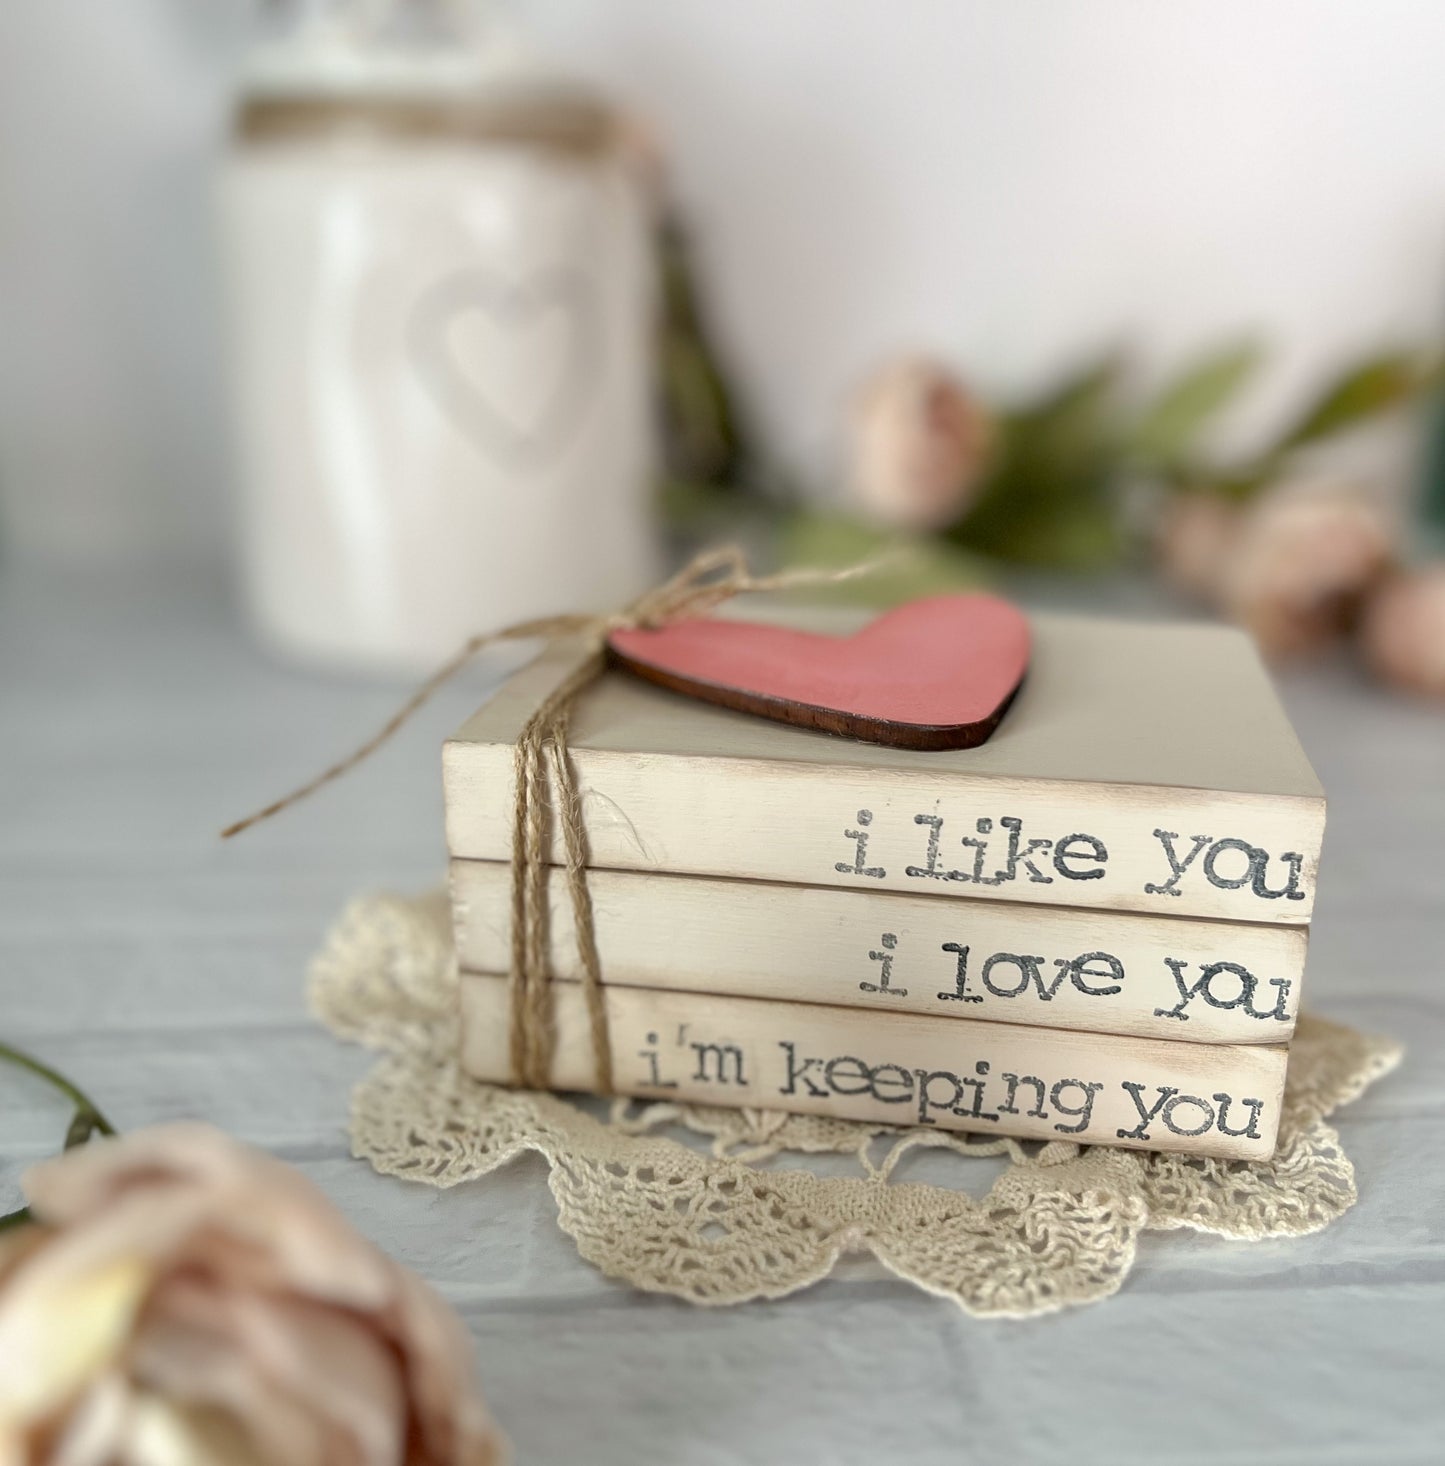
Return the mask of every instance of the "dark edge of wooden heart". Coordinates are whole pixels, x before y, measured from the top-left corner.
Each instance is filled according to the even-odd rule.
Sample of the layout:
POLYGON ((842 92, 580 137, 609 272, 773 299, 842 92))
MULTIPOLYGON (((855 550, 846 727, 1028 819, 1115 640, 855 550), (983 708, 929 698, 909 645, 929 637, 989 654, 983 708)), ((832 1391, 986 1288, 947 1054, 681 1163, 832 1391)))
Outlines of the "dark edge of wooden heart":
POLYGON ((609 644, 609 661, 626 672, 670 691, 751 715, 879 745, 924 752, 974 748, 986 742, 1003 719, 1023 683, 1026 671, 992 713, 973 723, 937 725, 917 724, 853 714, 686 677, 632 658, 609 644))

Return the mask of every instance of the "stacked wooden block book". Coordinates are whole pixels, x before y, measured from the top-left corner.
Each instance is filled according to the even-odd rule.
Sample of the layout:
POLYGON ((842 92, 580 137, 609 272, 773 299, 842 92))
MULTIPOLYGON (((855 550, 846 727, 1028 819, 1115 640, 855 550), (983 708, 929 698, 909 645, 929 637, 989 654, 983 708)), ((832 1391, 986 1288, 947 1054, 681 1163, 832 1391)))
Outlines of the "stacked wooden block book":
MULTIPOLYGON (((1036 615, 1030 673, 990 741, 977 748, 924 753, 881 747, 710 706, 610 669, 579 696, 568 737, 587 833, 590 887, 618 1091, 640 1097, 760 1107, 955 1130, 1258 1158, 1272 1153, 1302 982, 1325 799, 1253 650, 1240 633, 1217 627, 1137 624, 1036 615)), ((508 988, 514 744, 528 716, 574 664, 576 651, 559 644, 520 672, 446 744, 444 770, 455 933, 463 976, 462 1063, 477 1078, 509 1079, 508 988)), ((564 873, 552 869, 549 928, 554 1000, 553 1088, 586 1091, 597 1084, 564 873)))

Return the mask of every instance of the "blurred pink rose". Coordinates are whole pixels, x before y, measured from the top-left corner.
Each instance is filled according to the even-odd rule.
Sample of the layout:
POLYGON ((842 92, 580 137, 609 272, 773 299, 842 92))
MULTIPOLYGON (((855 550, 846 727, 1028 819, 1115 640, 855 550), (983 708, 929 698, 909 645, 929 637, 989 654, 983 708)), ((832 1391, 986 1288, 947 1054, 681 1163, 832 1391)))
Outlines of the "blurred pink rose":
POLYGON ((1418 571, 1403 573, 1387 581, 1369 601, 1362 626, 1362 645, 1369 664, 1386 681, 1405 690, 1434 697, 1445 697, 1445 563, 1438 563, 1418 571))
POLYGON ((1173 495, 1166 504, 1156 535, 1156 553, 1164 580, 1181 593, 1212 604, 1218 600, 1224 575, 1244 517, 1241 507, 1213 493, 1187 492, 1173 495))
POLYGON ((992 425, 985 410, 954 375, 939 364, 921 358, 896 361, 874 375, 855 404, 852 427, 851 493, 855 504, 869 521, 890 528, 916 532, 941 529, 957 521, 967 508, 987 459, 992 439, 992 425))
POLYGON ((22 1182, 35 1222, 0 1237, 0 1463, 66 1462, 155 1466, 196 1462, 262 1466, 493 1466, 502 1448, 473 1384, 470 1344, 458 1320, 424 1284, 360 1237, 301 1174, 207 1126, 166 1125, 85 1145, 28 1171, 22 1182))
POLYGON ((1265 654, 1282 657, 1316 649, 1342 633, 1356 620, 1365 595, 1387 570, 1391 559, 1391 536, 1381 512, 1364 495, 1344 489, 1294 486, 1272 490, 1248 509, 1220 585, 1223 608, 1236 622, 1251 631, 1265 654))

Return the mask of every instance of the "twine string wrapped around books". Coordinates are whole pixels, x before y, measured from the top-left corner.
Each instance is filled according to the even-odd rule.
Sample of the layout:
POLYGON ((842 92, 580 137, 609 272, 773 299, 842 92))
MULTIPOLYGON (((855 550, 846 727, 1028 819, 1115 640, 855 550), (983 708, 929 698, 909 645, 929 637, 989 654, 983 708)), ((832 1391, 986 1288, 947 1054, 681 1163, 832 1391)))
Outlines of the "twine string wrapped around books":
POLYGON ((738 594, 841 583, 875 570, 876 560, 835 571, 797 569, 766 576, 752 575, 741 548, 731 546, 702 552, 668 580, 614 613, 556 615, 524 621, 472 638, 418 688, 376 734, 313 779, 221 832, 228 839, 292 806, 351 770, 393 736, 434 694, 486 648, 517 641, 578 639, 586 652, 577 667, 532 711, 515 745, 511 872, 510 1055, 513 1081, 528 1088, 548 1088, 555 1037, 548 938, 548 815, 551 810, 561 833, 566 883, 571 905, 599 1092, 613 1093, 612 1054, 587 874, 588 851, 581 802, 567 744, 568 722, 577 697, 606 668, 608 634, 620 628, 652 627, 705 614, 738 594))

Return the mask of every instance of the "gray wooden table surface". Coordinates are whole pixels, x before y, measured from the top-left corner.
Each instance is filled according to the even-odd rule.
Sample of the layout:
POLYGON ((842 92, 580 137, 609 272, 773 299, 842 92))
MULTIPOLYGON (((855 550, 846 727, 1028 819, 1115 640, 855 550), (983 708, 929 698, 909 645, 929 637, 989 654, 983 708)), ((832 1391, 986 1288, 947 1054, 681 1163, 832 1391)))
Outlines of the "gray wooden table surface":
MULTIPOLYGON (((472 1326, 484 1387, 522 1462, 646 1463, 831 1462, 1393 1463, 1445 1461, 1445 716, 1376 694, 1343 662, 1289 675, 1285 695, 1332 802, 1308 983, 1313 1008, 1406 1040, 1407 1063, 1339 1119, 1360 1183, 1360 1205, 1326 1234, 1252 1246, 1181 1234, 1145 1238, 1136 1270, 1118 1298, 1060 1316, 1022 1323, 976 1321, 862 1263, 784 1302, 711 1312, 631 1292, 584 1265, 556 1226, 540 1160, 447 1193, 377 1176, 349 1156, 344 1124, 348 1089, 368 1061, 311 1024, 302 999, 303 970, 324 929, 351 893, 367 888, 421 889, 438 881, 443 861, 436 743, 478 700, 485 676, 449 692, 412 732, 308 808, 223 848, 216 828, 325 763, 392 709, 400 685, 325 677, 272 662, 238 630, 221 589, 211 582, 122 583, 0 572, 0 1029, 87 1085, 122 1128, 185 1115, 210 1120, 302 1167, 380 1244, 435 1282, 472 1326)), ((10 1203, 23 1165, 57 1148, 66 1109, 39 1083, 5 1070, 0 1073, 0 1202, 10 1203)))

